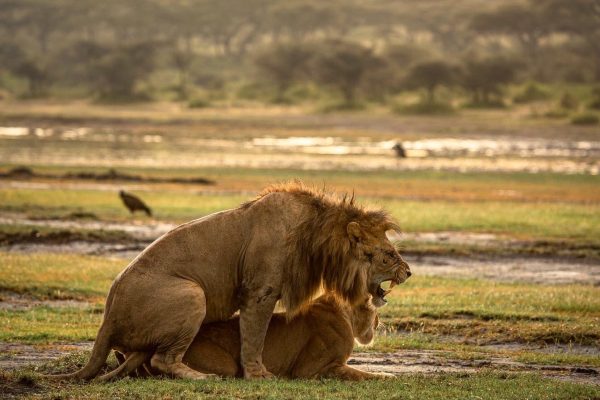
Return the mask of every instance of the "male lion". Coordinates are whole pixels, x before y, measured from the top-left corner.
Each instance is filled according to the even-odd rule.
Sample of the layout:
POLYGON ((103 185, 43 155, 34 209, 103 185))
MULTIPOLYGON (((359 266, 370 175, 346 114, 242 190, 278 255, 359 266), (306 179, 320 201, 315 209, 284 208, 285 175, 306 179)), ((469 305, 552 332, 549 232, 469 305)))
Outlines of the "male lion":
MULTIPOLYGON (((370 297, 353 307, 329 294, 324 294, 299 314, 290 319, 283 313, 273 314, 265 339, 263 358, 265 367, 276 376, 290 378, 308 378, 333 377, 350 380, 360 380, 381 378, 387 375, 366 372, 349 367, 346 363, 352 351, 355 337, 360 344, 368 344, 372 342, 375 329, 379 323, 376 308, 372 305, 370 297)), ((227 377, 241 377, 240 356, 240 334, 239 317, 236 316, 227 321, 204 324, 182 359, 185 364, 197 371, 227 377)), ((131 353, 125 358, 118 354, 121 366, 99 379, 104 380, 125 376, 135 370, 150 359, 150 354, 131 353)), ((155 374, 146 363, 139 371, 140 375, 155 374)))
POLYGON ((112 348, 123 353, 148 352, 153 354, 150 363, 153 368, 174 377, 202 379, 209 375, 194 370, 182 363, 182 358, 203 323, 226 320, 240 309, 241 363, 246 378, 272 376, 263 365, 262 356, 264 339, 275 304, 279 300, 291 316, 299 312, 321 287, 353 305, 370 292, 376 306, 383 306, 385 293, 380 286, 384 280, 399 284, 410 276, 409 268, 384 233, 397 227, 385 212, 366 210, 355 205, 353 200, 341 199, 293 183, 269 187, 255 199, 235 209, 220 212, 184 224, 163 235, 144 250, 116 278, 108 294, 103 320, 89 362, 80 370, 60 378, 90 379, 97 375, 112 348))

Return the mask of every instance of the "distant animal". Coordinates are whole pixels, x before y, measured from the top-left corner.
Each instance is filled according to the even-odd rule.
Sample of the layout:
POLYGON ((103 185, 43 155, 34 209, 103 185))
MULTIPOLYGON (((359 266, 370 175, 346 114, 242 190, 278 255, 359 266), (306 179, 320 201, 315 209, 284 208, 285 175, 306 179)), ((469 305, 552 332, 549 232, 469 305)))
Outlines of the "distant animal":
POLYGON ((406 153, 402 143, 398 142, 392 148, 395 152, 397 157, 400 158, 406 158, 406 153))
POLYGON ((291 317, 300 313, 321 288, 354 306, 368 294, 372 295, 372 305, 383 306, 388 292, 381 287, 382 282, 391 281, 390 286, 404 282, 411 274, 410 269, 386 235, 386 231, 399 229, 389 215, 381 210, 366 209, 355 204, 353 198, 340 198, 306 187, 300 183, 287 183, 266 188, 257 198, 234 209, 219 212, 184 224, 165 234, 150 245, 116 277, 107 297, 103 320, 88 363, 79 371, 53 378, 88 380, 99 374, 112 348, 125 354, 151 352, 150 365, 162 373, 179 378, 205 379, 211 376, 194 370, 182 362, 183 356, 203 324, 228 320, 238 309, 240 313, 241 366, 245 378, 259 378, 272 376, 262 362, 264 338, 275 306, 279 300, 291 317))
MULTIPOLYGON (((372 304, 370 295, 353 307, 330 294, 325 294, 292 319, 288 319, 286 313, 277 313, 272 316, 265 339, 263 354, 263 361, 266 368, 276 376, 294 379, 310 379, 325 377, 357 381, 361 380, 394 377, 391 375, 366 372, 348 366, 347 361, 353 349, 355 340, 364 345, 371 343, 379 322, 376 307, 372 304)), ((227 377, 243 377, 240 354, 240 320, 238 315, 229 320, 202 325, 201 329, 183 357, 183 362, 196 371, 227 377)), ((99 378, 103 380, 126 376, 138 368, 135 375, 142 376, 161 374, 149 365, 152 353, 132 353, 124 355, 117 352, 116 355, 121 365, 115 370, 99 378)))
POLYGON ((129 211, 132 215, 136 211, 141 211, 145 212, 148 216, 152 216, 152 212, 150 208, 138 197, 126 192, 122 190, 118 193, 125 206, 129 211))

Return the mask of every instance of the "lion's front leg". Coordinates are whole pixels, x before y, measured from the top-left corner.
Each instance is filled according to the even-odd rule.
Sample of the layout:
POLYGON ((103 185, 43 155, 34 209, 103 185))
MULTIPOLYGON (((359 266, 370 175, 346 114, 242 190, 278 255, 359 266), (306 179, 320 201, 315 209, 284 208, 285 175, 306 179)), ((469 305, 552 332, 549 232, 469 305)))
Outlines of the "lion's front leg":
POLYGON ((268 378, 274 376, 264 366, 262 360, 262 354, 264 345, 264 341, 268 327, 278 296, 274 293, 272 287, 266 287, 248 294, 240 309, 241 360, 244 373, 244 377, 248 379, 255 378, 268 378))

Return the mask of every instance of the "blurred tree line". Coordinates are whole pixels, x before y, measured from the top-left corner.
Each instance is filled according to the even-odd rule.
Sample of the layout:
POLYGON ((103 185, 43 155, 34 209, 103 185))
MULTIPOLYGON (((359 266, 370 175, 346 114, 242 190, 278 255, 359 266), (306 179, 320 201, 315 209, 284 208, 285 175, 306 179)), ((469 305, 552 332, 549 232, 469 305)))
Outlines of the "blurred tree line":
POLYGON ((363 101, 384 101, 389 96, 408 90, 421 89, 426 103, 436 103, 440 87, 457 88, 468 94, 473 105, 501 104, 504 86, 519 81, 590 83, 600 81, 600 0, 326 0, 102 0, 0 0, 0 84, 5 92, 27 97, 40 97, 59 92, 111 101, 144 99, 156 92, 180 101, 192 98, 199 92, 222 96, 234 86, 242 96, 250 97, 262 91, 275 102, 285 102, 295 95, 311 96, 311 91, 324 89, 340 97, 344 106, 351 107, 363 101))

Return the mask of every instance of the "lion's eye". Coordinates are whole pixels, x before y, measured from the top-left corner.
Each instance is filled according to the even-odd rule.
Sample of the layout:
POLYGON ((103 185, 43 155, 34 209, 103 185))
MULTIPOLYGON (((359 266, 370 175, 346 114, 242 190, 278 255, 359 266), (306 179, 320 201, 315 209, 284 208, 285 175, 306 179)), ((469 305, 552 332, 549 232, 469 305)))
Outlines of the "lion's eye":
POLYGON ((388 262, 389 261, 385 258, 383 258, 383 264, 387 264, 388 262))

